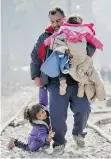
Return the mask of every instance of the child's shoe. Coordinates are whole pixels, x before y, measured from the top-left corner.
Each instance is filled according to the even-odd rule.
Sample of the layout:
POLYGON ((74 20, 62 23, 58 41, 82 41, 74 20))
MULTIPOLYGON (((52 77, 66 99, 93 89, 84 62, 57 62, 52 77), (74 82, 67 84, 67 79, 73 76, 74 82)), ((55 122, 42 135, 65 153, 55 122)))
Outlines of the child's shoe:
POLYGON ((8 149, 11 150, 15 147, 15 142, 14 144, 15 138, 11 138, 8 144, 8 149))

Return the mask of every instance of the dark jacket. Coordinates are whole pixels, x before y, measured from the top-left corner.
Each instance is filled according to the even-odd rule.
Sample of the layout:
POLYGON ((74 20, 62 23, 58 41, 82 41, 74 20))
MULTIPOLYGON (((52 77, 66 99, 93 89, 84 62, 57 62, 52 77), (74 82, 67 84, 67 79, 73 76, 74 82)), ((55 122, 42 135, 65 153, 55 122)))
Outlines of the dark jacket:
MULTIPOLYGON (((51 26, 47 28, 46 28, 45 32, 39 36, 39 37, 32 51, 31 56, 31 61, 30 65, 31 77, 33 81, 36 77, 40 77, 41 75, 41 73, 40 68, 42 64, 45 60, 46 59, 46 55, 48 52, 48 56, 53 52, 47 47, 45 47, 44 42, 45 38, 46 39, 53 34, 53 30, 51 26)), ((88 56, 93 56, 93 55, 95 51, 96 50, 94 46, 90 44, 87 45, 88 56)), ((76 83, 69 74, 67 74, 63 76, 67 77, 66 78, 68 86, 69 85, 74 85, 72 84, 76 83)), ((48 81, 49 85, 51 83, 59 83, 59 77, 53 78, 49 78, 48 76, 48 81)))

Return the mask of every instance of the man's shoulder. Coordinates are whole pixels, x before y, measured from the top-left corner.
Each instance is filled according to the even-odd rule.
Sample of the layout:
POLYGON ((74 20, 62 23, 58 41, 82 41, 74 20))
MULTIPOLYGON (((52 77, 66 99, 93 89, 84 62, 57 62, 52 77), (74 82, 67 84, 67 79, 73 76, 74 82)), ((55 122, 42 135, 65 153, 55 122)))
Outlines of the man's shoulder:
POLYGON ((51 34, 46 32, 43 32, 39 37, 39 39, 44 40, 50 36, 51 36, 51 34))

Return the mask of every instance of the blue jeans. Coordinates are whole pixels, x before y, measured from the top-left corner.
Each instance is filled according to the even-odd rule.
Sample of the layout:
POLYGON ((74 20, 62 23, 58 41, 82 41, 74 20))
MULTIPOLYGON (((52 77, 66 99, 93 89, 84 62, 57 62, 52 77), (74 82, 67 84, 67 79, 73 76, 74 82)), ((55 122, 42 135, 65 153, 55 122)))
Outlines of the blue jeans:
POLYGON ((50 84, 52 85, 48 85, 49 96, 49 100, 50 114, 52 127, 55 132, 54 142, 61 144, 59 145, 65 144, 65 136, 67 131, 67 127, 66 123, 68 107, 68 106, 70 102, 71 111, 72 109, 74 119, 73 124, 74 122, 73 127, 72 134, 75 135, 81 134, 82 135, 84 130, 86 127, 87 121, 91 110, 90 109, 90 104, 86 96, 85 96, 81 98, 77 97, 78 87, 78 85, 76 84, 72 85, 68 85, 66 92, 67 93, 63 96, 59 95, 59 85, 57 84, 50 84))

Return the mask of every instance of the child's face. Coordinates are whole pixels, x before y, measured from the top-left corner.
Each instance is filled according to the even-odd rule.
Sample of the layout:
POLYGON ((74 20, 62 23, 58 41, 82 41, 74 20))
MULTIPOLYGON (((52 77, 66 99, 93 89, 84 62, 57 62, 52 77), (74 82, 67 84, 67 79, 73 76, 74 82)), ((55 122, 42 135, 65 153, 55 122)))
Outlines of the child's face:
POLYGON ((43 109, 41 109, 39 113, 38 112, 36 116, 38 120, 45 120, 47 118, 47 114, 45 110, 43 109))

